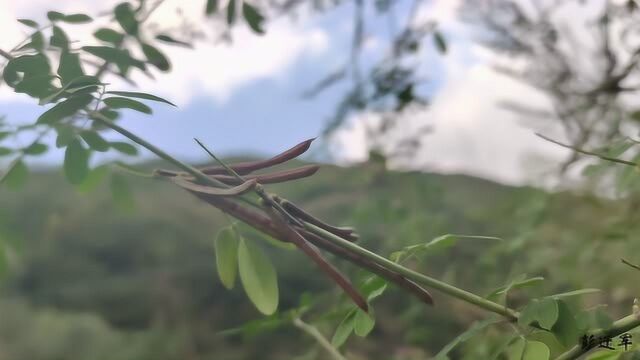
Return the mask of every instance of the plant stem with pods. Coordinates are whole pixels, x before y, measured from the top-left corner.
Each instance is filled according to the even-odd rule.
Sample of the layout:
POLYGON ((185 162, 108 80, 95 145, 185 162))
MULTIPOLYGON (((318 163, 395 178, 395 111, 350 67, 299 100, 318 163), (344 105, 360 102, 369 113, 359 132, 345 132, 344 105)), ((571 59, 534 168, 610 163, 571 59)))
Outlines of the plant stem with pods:
MULTIPOLYGON (((426 286, 490 312, 498 314, 513 322, 517 322, 520 315, 518 311, 452 285, 422 274, 370 251, 316 224, 296 218, 301 224, 287 224, 287 228, 296 232, 312 243, 384 278, 408 292, 418 296, 428 303, 431 297, 421 289, 418 284, 426 286), (301 225, 297 232, 291 225, 301 225)), ((192 191, 196 196, 257 229, 277 238, 283 239, 282 228, 274 224, 273 219, 253 209, 246 208, 237 201, 226 197, 197 193, 192 191)), ((91 118, 119 133, 194 177, 198 182, 210 186, 227 188, 227 185, 197 169, 174 158, 167 153, 127 130, 117 125, 99 113, 90 112, 91 118)), ((616 336, 640 326, 640 315, 634 314, 618 320, 609 328, 596 330, 589 333, 598 336, 616 336)), ((591 349, 576 345, 568 351, 560 355, 556 360, 566 360, 577 359, 591 349)), ((284 199, 268 194, 260 186, 259 194, 280 205, 284 199)), ((236 173, 238 180, 245 180, 236 173)), ((217 172, 215 169, 207 172, 217 172)), ((288 219, 284 215, 282 220, 288 219)), ((225 166, 225 170, 231 169, 225 166)))
MULTIPOLYGON (((383 268, 399 274, 413 281, 438 290, 448 295, 459 299, 491 312, 497 313, 514 322, 518 317, 518 312, 512 309, 456 287, 419 273, 387 259, 317 226, 307 222, 302 222, 304 229, 333 244, 378 265, 383 268)), ((223 184, 213 178, 208 176, 199 170, 178 160, 134 134, 112 122, 101 114, 92 112, 92 118, 126 137, 193 176, 200 182, 207 185, 218 187, 223 184)))

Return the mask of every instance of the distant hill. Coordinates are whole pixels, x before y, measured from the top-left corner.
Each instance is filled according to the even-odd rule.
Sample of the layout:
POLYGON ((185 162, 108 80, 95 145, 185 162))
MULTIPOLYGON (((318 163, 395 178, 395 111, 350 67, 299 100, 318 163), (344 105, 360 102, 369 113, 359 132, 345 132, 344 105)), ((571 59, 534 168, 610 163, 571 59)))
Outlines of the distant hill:
MULTIPOLYGON (((34 173, 27 187, 19 192, 0 190, 0 238, 7 246, 10 271, 6 272, 0 303, 0 360, 24 358, 37 359, 288 359, 314 348, 314 342, 290 326, 252 339, 216 336, 217 332, 260 317, 239 288, 226 292, 216 278, 212 242, 217 231, 229 222, 220 212, 169 183, 126 175, 135 203, 134 211, 121 211, 111 198, 108 177, 91 192, 81 194, 65 182, 59 171, 34 173)), ((605 300, 623 307, 640 289, 636 276, 618 263, 620 257, 640 253, 632 241, 638 225, 629 211, 635 201, 612 201, 566 193, 552 195, 529 187, 511 187, 468 176, 388 172, 371 163, 350 168, 324 166, 313 178, 267 187, 333 224, 354 226, 361 235, 363 245, 386 255, 404 246, 425 241, 447 233, 498 236, 505 241, 461 240, 459 244, 411 265, 417 269, 484 295, 520 274, 545 276, 548 280, 541 286, 514 293, 511 305, 517 305, 524 295, 534 296, 581 287, 600 287, 609 291, 588 301, 605 300)), ((477 310, 437 294, 437 307, 431 310, 393 290, 379 302, 377 327, 370 340, 350 339, 353 358, 388 359, 408 347, 421 358, 436 351, 463 329, 466 323, 485 315, 477 310)), ((299 252, 277 249, 264 242, 260 242, 276 261, 279 274, 283 309, 296 304, 301 293, 319 294, 329 292, 328 302, 342 297, 299 252)), ((328 337, 340 319, 330 318, 318 322, 328 337)), ((362 278, 363 272, 336 260, 355 279, 362 278)), ((244 232, 246 237, 257 238, 252 232, 244 232)))

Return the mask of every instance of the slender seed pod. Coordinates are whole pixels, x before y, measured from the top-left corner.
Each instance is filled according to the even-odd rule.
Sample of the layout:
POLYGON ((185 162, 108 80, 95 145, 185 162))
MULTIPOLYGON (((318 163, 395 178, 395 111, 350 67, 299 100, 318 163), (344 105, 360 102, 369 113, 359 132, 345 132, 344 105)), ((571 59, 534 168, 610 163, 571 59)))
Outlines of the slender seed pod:
POLYGON ((341 272, 328 262, 322 256, 301 234, 288 225, 279 217, 277 213, 270 208, 266 209, 273 222, 279 229, 281 233, 289 242, 293 243, 319 266, 323 272, 329 276, 336 284, 342 288, 347 295, 351 298, 354 303, 364 311, 368 313, 368 305, 366 301, 345 276, 341 272))
POLYGON ((315 217, 305 211, 293 203, 287 200, 279 198, 275 200, 280 202, 284 209, 294 216, 306 222, 310 223, 347 240, 353 242, 357 241, 359 237, 352 228, 343 228, 337 227, 330 225, 315 217))
MULTIPOLYGON (((231 165, 230 166, 234 171, 240 175, 245 175, 257 170, 277 165, 300 156, 307 151, 315 138, 314 138, 304 141, 289 149, 269 159, 263 160, 239 163, 231 165)), ((225 175, 229 173, 223 166, 213 166, 200 169, 203 173, 210 175, 225 175)))
MULTIPOLYGON (((316 165, 308 165, 297 168, 267 174, 257 175, 249 175, 242 178, 245 180, 257 180, 258 183, 265 184, 272 184, 295 180, 308 177, 314 175, 320 167, 316 165)), ((216 179, 227 184, 235 185, 240 183, 242 181, 234 176, 224 175, 211 175, 216 179)))

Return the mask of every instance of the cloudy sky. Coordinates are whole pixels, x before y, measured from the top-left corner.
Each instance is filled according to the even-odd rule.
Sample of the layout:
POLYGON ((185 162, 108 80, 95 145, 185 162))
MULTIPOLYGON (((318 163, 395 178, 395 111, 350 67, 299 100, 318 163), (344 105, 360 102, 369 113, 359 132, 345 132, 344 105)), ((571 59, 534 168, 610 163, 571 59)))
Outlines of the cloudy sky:
MULTIPOLYGON (((320 135, 345 88, 338 86, 311 100, 302 99, 301 93, 345 61, 349 53, 352 11, 347 5, 321 16, 302 16, 296 20, 280 18, 268 23, 265 36, 257 36, 241 24, 233 30, 234 44, 230 46, 201 41, 195 50, 175 47, 162 47, 172 60, 173 70, 168 74, 158 74, 155 81, 140 77, 135 78, 142 90, 165 97, 178 104, 178 108, 154 105, 154 117, 127 112, 123 125, 182 159, 197 161, 205 158, 192 139, 197 137, 224 155, 243 153, 272 154, 304 139, 320 135)), ((473 41, 473 30, 458 19, 459 1, 451 0, 424 1, 418 17, 437 20, 450 45, 446 56, 440 56, 429 46, 424 50, 426 73, 431 80, 432 106, 411 121, 416 123, 433 124, 435 131, 427 138, 415 164, 426 171, 470 174, 514 184, 535 181, 539 172, 539 159, 545 159, 552 165, 567 155, 565 151, 534 136, 533 130, 514 114, 500 108, 497 103, 509 99, 526 99, 529 104, 545 104, 547 100, 531 89, 493 71, 490 65, 498 61, 505 61, 473 41)), ((9 49, 23 38, 27 30, 15 18, 43 19, 47 10, 99 14, 99 10, 111 8, 115 2, 97 2, 86 0, 60 1, 26 0, 22 1, 0 0, 0 48, 9 49)), ((338 156, 341 162, 358 161, 366 157, 363 123, 369 119, 366 115, 352 119, 336 138, 342 151, 338 156)), ((30 123, 44 110, 30 99, 13 94, 6 86, 0 86, 0 110, 12 122, 30 123)), ((188 19, 202 18, 202 1, 167 0, 152 19, 164 26, 178 25, 175 9, 179 3, 188 19)), ((366 30, 365 54, 379 54, 384 43, 381 19, 373 19, 366 30)), ((91 41, 90 32, 79 29, 69 33, 79 42, 91 41)), ((46 155, 45 162, 60 162, 63 154, 58 150, 46 155)), ((113 81, 112 87, 128 90, 128 85, 113 81)))

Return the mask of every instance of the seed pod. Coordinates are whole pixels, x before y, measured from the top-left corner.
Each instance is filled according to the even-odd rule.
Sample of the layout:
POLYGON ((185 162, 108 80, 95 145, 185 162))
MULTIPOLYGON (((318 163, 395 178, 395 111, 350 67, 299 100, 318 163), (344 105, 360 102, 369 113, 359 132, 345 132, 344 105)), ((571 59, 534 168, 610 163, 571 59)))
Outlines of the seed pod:
MULTIPOLYGON (((245 175, 257 170, 277 165, 300 156, 307 151, 315 138, 313 138, 300 143, 293 147, 267 160, 263 160, 239 163, 230 165, 233 170, 240 175, 245 175)), ((228 171, 221 166, 211 166, 213 167, 202 168, 201 171, 206 174, 211 175, 227 175, 228 171)))
POLYGON ((232 196, 239 195, 251 190, 255 187, 257 183, 255 179, 247 181, 235 187, 229 188, 217 188, 209 186, 205 186, 193 183, 181 177, 175 177, 171 179, 171 180, 178 185, 184 188, 194 192, 207 194, 211 195, 222 196, 232 196))
MULTIPOLYGON (((258 183, 265 184, 272 184, 295 180, 311 176, 317 172, 320 167, 316 165, 309 165, 293 169, 258 175, 249 175, 244 177, 245 180, 257 180, 258 183)), ((231 184, 234 185, 240 183, 240 180, 234 176, 224 175, 211 175, 216 179, 227 184, 231 184)))

